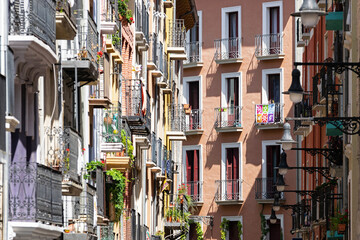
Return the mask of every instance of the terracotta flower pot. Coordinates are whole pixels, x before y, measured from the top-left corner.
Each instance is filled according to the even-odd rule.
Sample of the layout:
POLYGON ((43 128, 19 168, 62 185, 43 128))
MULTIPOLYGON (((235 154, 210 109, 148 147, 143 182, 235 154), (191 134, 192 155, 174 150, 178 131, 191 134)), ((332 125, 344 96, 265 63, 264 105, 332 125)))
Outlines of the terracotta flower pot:
POLYGON ((346 230, 346 224, 338 224, 338 230, 337 230, 339 234, 344 234, 346 230))

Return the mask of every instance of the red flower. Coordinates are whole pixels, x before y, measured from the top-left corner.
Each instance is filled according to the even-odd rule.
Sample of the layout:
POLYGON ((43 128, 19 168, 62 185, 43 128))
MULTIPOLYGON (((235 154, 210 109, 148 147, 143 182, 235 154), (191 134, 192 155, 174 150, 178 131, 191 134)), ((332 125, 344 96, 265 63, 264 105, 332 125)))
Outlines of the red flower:
POLYGON ((102 161, 100 162, 104 164, 106 162, 104 160, 100 160, 102 161))
POLYGON ((68 147, 66 150, 68 153, 70 151, 68 147))
POLYGON ((85 148, 83 148, 82 151, 85 151, 85 148))
POLYGON ((133 21, 133 17, 130 17, 130 21, 133 21))
POLYGON ((98 51, 97 54, 98 56, 102 57, 103 56, 103 52, 102 51, 98 51))

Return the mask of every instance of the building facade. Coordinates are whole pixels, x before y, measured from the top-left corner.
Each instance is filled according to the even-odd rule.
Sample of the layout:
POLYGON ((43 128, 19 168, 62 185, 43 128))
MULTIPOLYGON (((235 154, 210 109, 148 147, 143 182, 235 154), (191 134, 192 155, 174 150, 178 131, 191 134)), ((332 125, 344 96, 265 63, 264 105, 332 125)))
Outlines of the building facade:
MULTIPOLYGON (((291 219, 290 213, 283 209, 278 215, 278 220, 274 225, 269 222, 275 192, 274 185, 277 181, 278 171, 273 168, 278 165, 282 150, 277 141, 281 138, 286 117, 292 116, 292 106, 288 97, 281 93, 290 86, 289 78, 295 57, 294 26, 290 13, 295 9, 295 1, 254 1, 250 4, 246 1, 208 1, 196 0, 199 18, 198 24, 187 33, 187 60, 184 64, 184 73, 182 93, 184 101, 190 108, 189 113, 186 117, 186 133, 187 141, 183 143, 182 160, 184 170, 181 175, 181 180, 187 187, 188 191, 197 207, 193 219, 202 224, 205 239, 219 239, 223 233, 227 239, 290 239, 291 219)), ((281 196, 281 200, 285 205, 296 201, 296 195, 285 193, 281 196)), ((294 174, 285 180, 291 189, 296 189, 296 179, 294 174)), ((194 223, 190 228, 190 239, 196 236, 194 223)), ((295 153, 288 153, 288 157, 295 165, 295 153)))

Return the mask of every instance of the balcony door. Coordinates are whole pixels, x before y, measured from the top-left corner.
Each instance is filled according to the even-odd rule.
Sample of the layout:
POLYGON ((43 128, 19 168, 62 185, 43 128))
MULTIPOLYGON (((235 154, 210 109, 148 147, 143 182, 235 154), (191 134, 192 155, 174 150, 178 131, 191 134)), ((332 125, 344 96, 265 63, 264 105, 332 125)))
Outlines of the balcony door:
POLYGON ((187 150, 186 153, 186 179, 188 191, 188 195, 193 197, 198 196, 200 192, 199 185, 199 179, 200 175, 199 170, 199 152, 198 148, 193 150, 187 150))
POLYGON ((277 54, 279 53, 280 43, 280 38, 278 37, 280 32, 279 29, 280 19, 279 14, 280 16, 280 9, 277 5, 277 7, 273 7, 269 8, 270 22, 269 20, 270 38, 270 54, 277 54))
POLYGON ((199 128, 200 127, 199 124, 200 117, 199 110, 200 112, 199 105, 199 81, 193 81, 188 83, 189 97, 189 105, 191 109, 191 112, 189 118, 189 130, 194 130, 199 128))
POLYGON ((266 148, 266 197, 267 199, 271 198, 270 199, 274 197, 274 185, 276 182, 278 171, 278 170, 274 168, 279 166, 280 156, 280 145, 267 145, 266 148))
POLYGON ((274 103, 275 103, 274 116, 274 122, 279 122, 281 118, 281 114, 280 97, 280 74, 268 74, 267 77, 268 85, 267 83, 268 89, 267 88, 268 95, 268 99, 267 99, 269 104, 274 103))
POLYGON ((228 48, 229 58, 237 58, 239 48, 238 41, 239 34, 238 29, 238 12, 231 12, 229 13, 228 14, 228 34, 229 32, 228 41, 228 48))
POLYGON ((226 148, 226 185, 225 192, 226 190, 226 195, 225 195, 227 200, 234 200, 239 199, 239 152, 239 148, 226 148))
POLYGON ((238 77, 234 77, 232 78, 228 78, 226 79, 227 93, 227 116, 225 115, 227 118, 227 126, 237 126, 239 122, 240 118, 239 99, 240 98, 239 93, 239 79, 238 77))

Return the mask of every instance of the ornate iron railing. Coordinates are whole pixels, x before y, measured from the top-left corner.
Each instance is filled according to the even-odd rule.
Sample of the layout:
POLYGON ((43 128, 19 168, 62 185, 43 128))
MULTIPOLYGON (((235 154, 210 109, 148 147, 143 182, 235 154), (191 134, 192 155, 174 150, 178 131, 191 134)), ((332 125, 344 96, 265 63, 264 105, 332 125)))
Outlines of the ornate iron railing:
MULTIPOLYGON (((311 95, 303 95, 303 99, 302 102, 294 104, 294 117, 312 117, 312 106, 311 95)), ((302 127, 302 121, 300 120, 295 120, 294 124, 294 128, 295 132, 301 125, 302 127)))
POLYGON ((215 109, 215 117, 216 115, 215 122, 215 126, 216 128, 235 127, 240 127, 242 126, 241 121, 241 106, 236 106, 232 107, 216 108, 215 109))
MULTIPOLYGON (((275 182, 274 178, 256 178, 255 183, 255 199, 274 199, 274 195, 277 191, 276 192, 276 187, 274 186, 275 182)), ((280 197, 284 196, 282 195, 284 194, 280 194, 280 197)))
POLYGON ((114 222, 110 222, 105 226, 100 226, 100 240, 115 240, 114 226, 114 222))
POLYGON ((169 72, 168 63, 168 55, 165 53, 164 52, 163 59, 163 77, 165 81, 168 81, 169 72))
POLYGON ((185 111, 183 105, 179 104, 173 104, 169 106, 168 113, 167 123, 168 129, 166 130, 171 131, 177 131, 184 132, 185 130, 186 121, 185 118, 185 111))
POLYGON ((174 164, 172 155, 172 151, 170 149, 168 152, 168 158, 166 164, 166 170, 167 178, 172 179, 173 179, 173 174, 174 164))
POLYGON ((282 114, 283 116, 283 105, 280 103, 271 103, 269 104, 256 104, 255 109, 255 120, 256 118, 255 124, 258 125, 266 125, 271 124, 282 123, 283 121, 282 114))
POLYGON ((218 201, 225 201, 238 200, 242 200, 242 196, 241 192, 242 188, 241 185, 242 183, 240 179, 234 179, 230 180, 217 180, 215 181, 218 187, 217 186, 217 191, 215 195, 215 200, 218 201))
POLYGON ((186 131, 197 130, 203 129, 202 124, 202 110, 198 109, 191 109, 191 110, 190 114, 187 114, 186 117, 186 127, 185 129, 186 131))
POLYGON ((163 145, 163 157, 161 163, 161 168, 162 172, 161 170, 162 175, 165 175, 166 173, 167 167, 168 155, 168 151, 166 145, 163 145))
POLYGON ((155 133, 153 132, 151 135, 151 145, 152 157, 151 159, 153 163, 157 164, 157 150, 158 152, 157 144, 158 144, 155 133))
POLYGON ((80 208, 79 215, 80 218, 85 220, 89 232, 93 232, 93 228, 94 210, 94 201, 93 194, 92 194, 88 192, 82 192, 80 197, 78 197, 76 198, 80 198, 80 208))
POLYGON ((158 37, 157 33, 151 33, 150 36, 149 43, 150 47, 149 45, 148 61, 154 63, 157 68, 159 62, 158 58, 159 50, 158 51, 159 45, 158 37))
POLYGON ((202 61, 201 54, 202 43, 198 41, 196 42, 194 42, 186 43, 186 50, 187 60, 184 61, 184 64, 195 63, 197 63, 202 61))
POLYGON ((255 51, 255 55, 256 57, 260 57, 272 55, 278 55, 283 54, 283 34, 281 33, 275 33, 277 34, 272 34, 256 35, 255 40, 255 44, 256 48, 255 51))
POLYGON ((41 221, 48 222, 52 224, 61 225, 63 224, 63 216, 62 209, 63 205, 61 197, 62 195, 62 189, 61 184, 62 180, 62 176, 61 172, 52 169, 46 166, 33 162, 29 162, 24 159, 16 160, 10 164, 9 189, 9 217, 10 221, 41 221))
POLYGON ((215 47, 215 60, 220 60, 237 59, 241 58, 241 38, 228 38, 226 39, 219 39, 214 41, 215 47))
POLYGON ((98 41, 98 34, 96 25, 89 12, 88 12, 87 16, 87 20, 83 22, 85 22, 85 24, 80 26, 79 36, 80 50, 79 55, 80 53, 80 59, 82 60, 87 59, 85 60, 90 60, 97 65, 97 61, 98 41))
POLYGON ((58 0, 56 0, 56 11, 61 13, 65 13, 70 20, 73 24, 75 27, 76 23, 76 11, 74 7, 72 8, 69 3, 68 1, 58 0))
POLYGON ((203 182, 201 181, 191 181, 189 182, 185 182, 185 184, 187 187, 187 193, 191 198, 193 202, 202 202, 203 200, 203 182))
POLYGON ((160 167, 162 166, 163 156, 163 148, 162 139, 159 138, 157 141, 157 166, 160 167))
POLYGON ((103 110, 103 114, 102 135, 102 141, 106 143, 121 143, 122 118, 121 117, 121 108, 119 107, 111 107, 113 108, 105 109, 103 110))
POLYGON ((32 35, 38 38, 50 47, 55 52, 56 30, 55 18, 56 10, 56 4, 55 0, 26 0, 22 1, 10 1, 10 24, 9 35, 32 35))
POLYGON ((106 0, 106 4, 103 8, 101 15, 101 21, 108 22, 114 22, 117 20, 118 12, 117 3, 115 3, 115 1, 106 0))
POLYGON ((184 20, 182 19, 179 19, 175 20, 169 20, 169 27, 168 38, 169 40, 168 47, 185 47, 185 38, 186 40, 185 29, 184 20))

